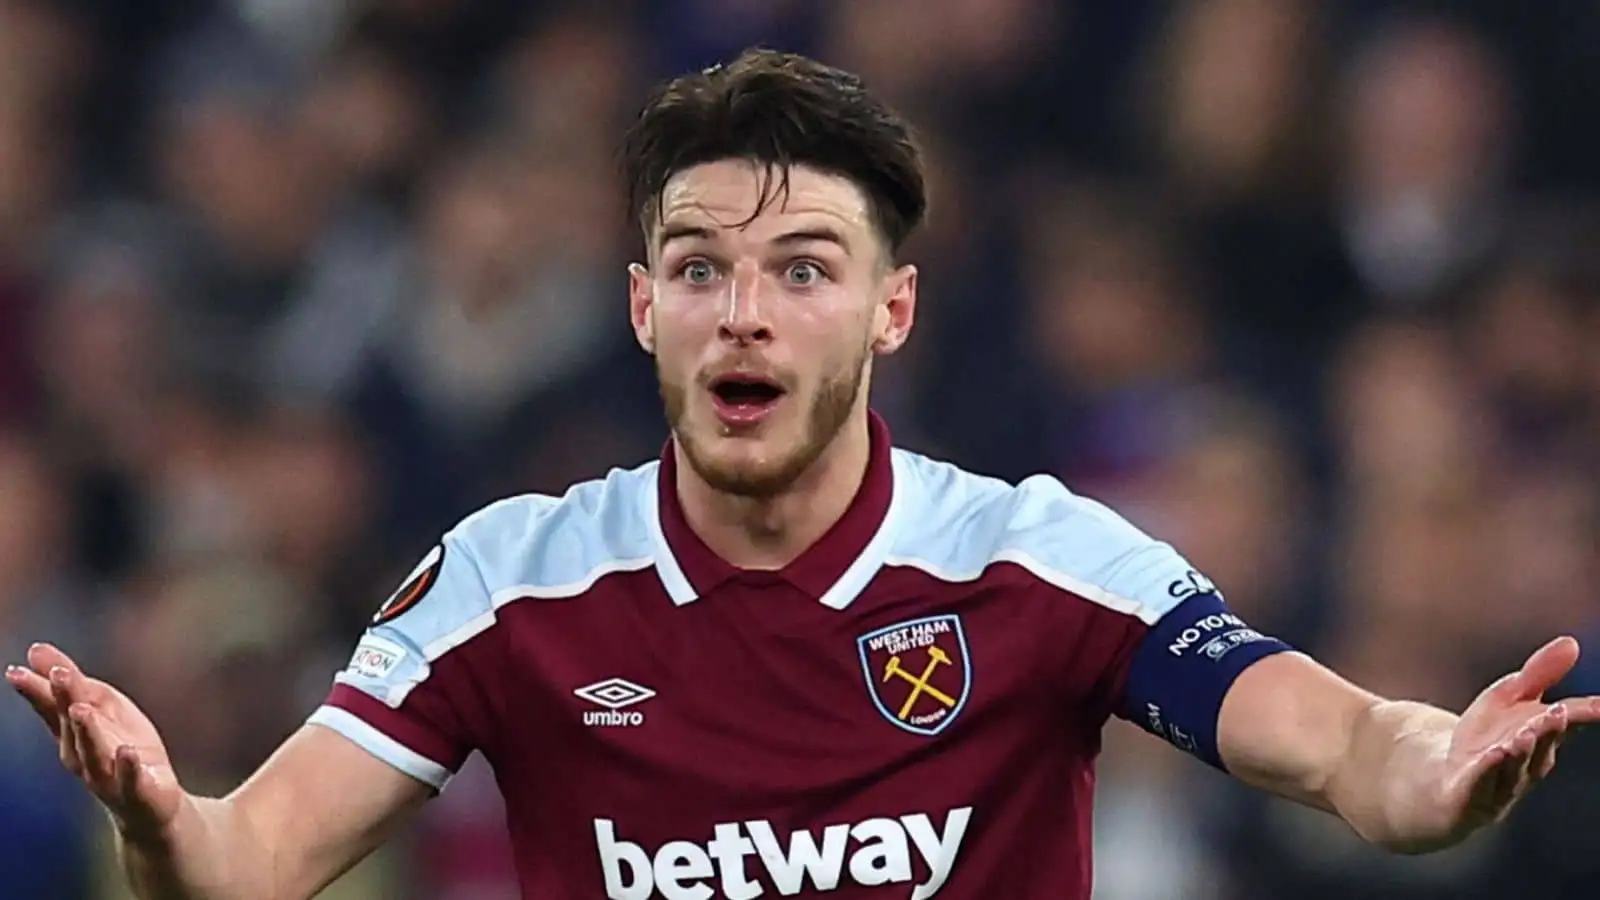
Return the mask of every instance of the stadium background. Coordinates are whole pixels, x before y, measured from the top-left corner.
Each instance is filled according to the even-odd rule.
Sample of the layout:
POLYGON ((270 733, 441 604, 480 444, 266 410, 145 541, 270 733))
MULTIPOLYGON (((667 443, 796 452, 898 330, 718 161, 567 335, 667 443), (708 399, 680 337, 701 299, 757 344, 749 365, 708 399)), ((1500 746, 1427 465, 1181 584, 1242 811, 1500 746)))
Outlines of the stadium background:
MULTIPOLYGON (((311 711, 367 618, 442 529, 479 504, 505 493, 548 489, 653 455, 664 436, 650 370, 624 325, 623 266, 638 239, 622 216, 611 163, 619 132, 651 79, 714 62, 753 42, 804 51, 860 71, 926 130, 936 189, 932 226, 909 251, 924 268, 920 327, 909 352, 883 366, 876 400, 904 443, 1004 477, 1049 470, 1177 544, 1220 583, 1237 610, 1378 690, 1457 706, 1553 632, 1590 634, 1595 654, 1569 687, 1599 689, 1600 236, 1593 201, 1600 165, 1600 6, 1590 2, 1402 4, 1357 0, 1080 0, 641 0, 637 4, 435 0, 0 0, 0 651, 14 661, 30 639, 52 638, 130 691, 162 725, 190 788, 226 790, 311 711)), ((1360 846, 1334 821, 1262 800, 1121 725, 1108 740, 1097 833, 1100 900, 1591 897, 1600 861, 1600 746, 1574 741, 1555 780, 1494 835, 1434 858, 1397 860, 1360 846)), ((111 898, 105 830, 22 702, 0 702, 0 898, 111 898)), ((492 780, 473 767, 402 838, 327 894, 339 900, 513 898, 492 780)))

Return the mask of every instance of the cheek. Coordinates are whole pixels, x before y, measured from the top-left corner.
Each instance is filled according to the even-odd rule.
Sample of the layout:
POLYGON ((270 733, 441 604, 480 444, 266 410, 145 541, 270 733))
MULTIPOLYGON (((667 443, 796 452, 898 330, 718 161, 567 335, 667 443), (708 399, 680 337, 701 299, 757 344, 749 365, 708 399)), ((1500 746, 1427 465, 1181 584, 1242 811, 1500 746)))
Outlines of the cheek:
POLYGON ((670 333, 676 335, 693 337, 714 334, 726 310, 726 305, 723 299, 713 295, 687 294, 681 290, 658 284, 650 314, 656 333, 670 333))
POLYGON ((692 365, 695 354, 692 346, 684 341, 680 333, 669 329, 663 330, 658 328, 655 333, 653 354, 660 368, 670 371, 676 371, 692 365))
POLYGON ((651 325, 652 354, 659 369, 675 382, 685 380, 696 368, 706 342, 704 329, 694 323, 657 306, 652 316, 651 325))
POLYGON ((799 367, 816 382, 830 381, 853 374, 870 352, 870 336, 867 323, 853 322, 837 324, 833 328, 806 334, 804 340, 797 340, 795 348, 799 367))

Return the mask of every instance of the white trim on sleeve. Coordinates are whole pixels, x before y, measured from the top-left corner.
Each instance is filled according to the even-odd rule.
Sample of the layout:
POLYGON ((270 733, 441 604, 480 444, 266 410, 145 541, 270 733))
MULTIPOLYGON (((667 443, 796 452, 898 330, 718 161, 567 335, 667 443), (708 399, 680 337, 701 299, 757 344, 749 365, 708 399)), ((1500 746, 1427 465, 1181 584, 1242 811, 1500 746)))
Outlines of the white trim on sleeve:
POLYGON ((348 711, 337 707, 325 705, 315 711, 308 719, 308 723, 325 727, 343 736, 394 768, 438 790, 442 790, 452 775, 448 768, 415 752, 348 711))

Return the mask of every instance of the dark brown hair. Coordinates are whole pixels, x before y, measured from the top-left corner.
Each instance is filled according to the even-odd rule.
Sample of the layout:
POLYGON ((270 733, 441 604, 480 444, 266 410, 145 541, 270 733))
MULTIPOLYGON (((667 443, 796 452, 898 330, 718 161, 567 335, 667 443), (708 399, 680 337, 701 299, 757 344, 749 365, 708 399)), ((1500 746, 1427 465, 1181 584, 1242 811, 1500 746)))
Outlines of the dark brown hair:
POLYGON ((661 193, 672 176, 696 165, 728 159, 746 159, 768 169, 756 215, 787 190, 790 168, 801 165, 850 179, 866 194, 877 230, 893 254, 926 216, 927 200, 921 151, 908 123, 867 90, 858 76, 799 55, 752 48, 728 64, 673 78, 655 89, 625 136, 622 161, 628 196, 628 211, 648 237, 659 222, 661 193))

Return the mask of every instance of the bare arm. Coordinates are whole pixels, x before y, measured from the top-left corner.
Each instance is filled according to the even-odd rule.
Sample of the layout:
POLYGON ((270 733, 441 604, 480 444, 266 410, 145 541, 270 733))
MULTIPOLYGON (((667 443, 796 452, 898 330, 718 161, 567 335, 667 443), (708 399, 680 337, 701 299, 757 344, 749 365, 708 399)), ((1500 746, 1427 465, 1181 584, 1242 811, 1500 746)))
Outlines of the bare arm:
POLYGON ((221 800, 189 796, 166 834, 122 836, 119 843, 125 870, 138 895, 147 900, 174 898, 299 900, 313 896, 382 844, 403 821, 431 797, 431 788, 385 764, 332 730, 309 724, 294 735, 241 787, 221 800))
POLYGON ((156 729, 131 700, 111 686, 83 674, 70 659, 51 646, 38 646, 30 653, 29 667, 7 670, 7 680, 35 707, 59 742, 63 764, 80 777, 110 813, 117 827, 122 861, 132 887, 141 900, 300 900, 314 895, 378 846, 396 825, 430 797, 433 789, 384 763, 339 734, 310 724, 291 737, 250 779, 224 799, 202 798, 186 793, 178 783, 156 729))
POLYGON ((338 733, 318 725, 307 725, 292 736, 257 772, 223 802, 262 835, 271 872, 285 874, 286 897, 307 897, 315 894, 377 848, 433 796, 432 788, 390 766, 338 733))
POLYGON ((1447 739, 1456 717, 1424 706, 1385 714, 1386 703, 1300 653, 1284 653, 1261 660, 1241 674, 1225 698, 1219 718, 1219 748, 1228 771, 1246 783, 1345 818, 1364 837, 1381 843, 1382 792, 1350 790, 1350 782, 1377 784, 1389 756, 1417 751, 1425 755, 1434 752, 1438 737, 1433 732, 1442 728, 1447 739), (1417 715, 1436 722, 1434 727, 1414 736, 1403 720, 1417 715))
POLYGON ((1600 701, 1590 698, 1545 705, 1541 696, 1569 672, 1577 657, 1577 643, 1564 638, 1543 648, 1520 670, 1492 685, 1461 716, 1421 703, 1386 700, 1361 689, 1302 654, 1284 653, 1261 660, 1240 674, 1223 703, 1218 722, 1219 749, 1228 770, 1247 783, 1340 816, 1363 838, 1397 852, 1420 853, 1454 845, 1481 827, 1503 818, 1517 798, 1553 768, 1554 754, 1568 726, 1600 720, 1600 701))

